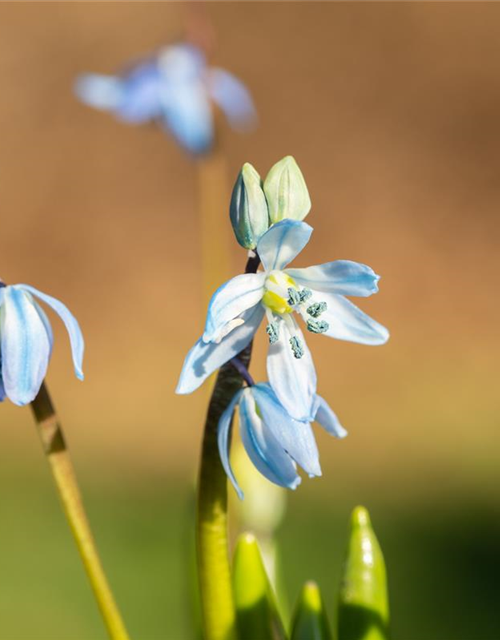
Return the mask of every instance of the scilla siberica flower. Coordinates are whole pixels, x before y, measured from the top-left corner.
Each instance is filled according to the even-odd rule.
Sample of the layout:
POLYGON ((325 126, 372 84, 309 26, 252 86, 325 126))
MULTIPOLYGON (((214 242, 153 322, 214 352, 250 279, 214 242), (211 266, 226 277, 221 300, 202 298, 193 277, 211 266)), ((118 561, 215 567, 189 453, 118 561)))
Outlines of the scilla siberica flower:
MULTIPOLYGON (((218 427, 218 445, 223 466, 241 499, 243 494, 234 475, 229 460, 230 434, 231 422, 237 405, 239 410, 240 435, 247 454, 259 472, 272 482, 285 488, 294 489, 300 484, 301 479, 297 472, 297 464, 311 477, 321 475, 318 452, 311 426, 308 421, 298 421, 291 417, 279 402, 271 386, 264 382, 239 390, 222 415, 218 427)), ((345 437, 347 433, 340 424, 337 418, 324 399, 316 395, 313 404, 313 419, 320 423, 328 433, 339 438, 345 437)))
POLYGON ((271 221, 279 220, 256 240, 256 251, 264 268, 262 272, 238 275, 220 287, 211 298, 204 333, 186 357, 176 392, 182 394, 191 393, 214 371, 236 355, 249 344, 263 319, 268 319, 266 328, 270 345, 267 360, 267 370, 270 383, 279 401, 293 418, 304 421, 312 421, 317 382, 313 361, 296 318, 301 318, 309 332, 368 345, 381 345, 390 337, 387 329, 368 316, 348 300, 345 296, 367 297, 377 292, 379 276, 367 265, 345 260, 339 260, 303 269, 286 268, 309 242, 313 228, 301 220, 309 211, 310 201, 305 195, 302 175, 290 158, 285 158, 271 170, 262 187, 265 194, 271 221), (295 219, 286 218, 289 210, 295 219))
POLYGON ((33 296, 37 297, 51 307, 60 317, 64 323, 69 334, 76 377, 83 380, 82 364, 84 348, 84 341, 77 321, 64 304, 30 286, 22 284, 7 286, 2 283, 0 287, 0 357, 1 363, 0 386, 0 402, 7 397, 15 404, 22 406, 34 400, 46 375, 52 349, 53 337, 50 323, 46 315, 33 296))
POLYGON ((232 127, 237 130, 246 129, 253 125, 256 115, 250 94, 241 81, 225 70, 208 66, 203 52, 191 44, 179 44, 162 49, 156 56, 139 63, 126 72, 118 76, 109 76, 94 74, 85 74, 78 78, 75 87, 76 94, 84 103, 95 108, 113 112, 120 120, 134 124, 156 121, 173 134, 177 141, 191 153, 198 154, 209 150, 213 142, 214 130, 212 103, 216 104, 223 111, 232 127))

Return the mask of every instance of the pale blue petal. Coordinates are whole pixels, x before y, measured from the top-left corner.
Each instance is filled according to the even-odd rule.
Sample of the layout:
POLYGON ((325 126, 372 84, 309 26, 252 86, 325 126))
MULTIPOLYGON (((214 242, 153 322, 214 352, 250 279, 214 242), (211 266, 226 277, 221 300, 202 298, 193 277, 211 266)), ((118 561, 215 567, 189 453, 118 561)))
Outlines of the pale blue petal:
POLYGON ((296 470, 296 466, 293 460, 285 451, 281 443, 276 439, 271 430, 261 419, 257 414, 255 402, 252 393, 252 389, 245 389, 239 406, 240 424, 240 433, 243 444, 250 459, 259 472, 270 481, 285 488, 294 489, 300 484, 301 479, 296 470))
POLYGON ((200 79, 187 83, 178 83, 171 86, 168 95, 169 100, 165 99, 162 111, 164 125, 184 148, 194 154, 201 154, 207 152, 212 146, 214 130, 212 109, 204 86, 200 79))
POLYGON ((156 60, 149 60, 133 68, 123 79, 123 96, 116 110, 116 114, 121 120, 133 124, 142 124, 160 118, 163 110, 163 104, 162 93, 167 90, 159 70, 156 60))
POLYGON ((123 83, 121 79, 117 77, 95 74, 85 74, 78 77, 75 83, 74 90, 77 97, 85 104, 94 108, 106 111, 116 111, 123 102, 125 92, 123 83))
POLYGON ((84 349, 84 340, 78 323, 76 319, 62 302, 28 285, 23 284, 15 286, 30 292, 51 307, 59 316, 65 325, 68 332, 71 346, 75 374, 78 379, 83 380, 84 376, 82 369, 84 349))
POLYGON ((235 395, 227 407, 222 414, 218 424, 218 444, 219 452, 222 464, 225 471, 237 492, 240 499, 243 499, 243 493, 236 480, 230 462, 230 457, 231 425, 235 408, 241 396, 242 390, 239 390, 235 395))
POLYGON ((380 345, 386 343, 389 337, 388 330, 363 312, 343 296, 313 290, 313 300, 318 301, 326 301, 327 309, 321 315, 321 319, 329 323, 329 329, 323 335, 343 340, 369 345, 380 345))
POLYGON ((279 325, 279 338, 275 343, 270 345, 267 360, 267 370, 270 383, 279 400, 288 413, 297 420, 310 421, 313 417, 312 409, 316 393, 317 378, 311 354, 300 330, 296 329, 296 336, 300 339, 305 354, 299 359, 294 357, 290 344, 290 331, 285 322, 281 321, 279 325))
POLYGON ((259 303, 264 293, 264 283, 266 276, 263 272, 256 274, 243 274, 233 278, 221 286, 213 295, 209 305, 203 338, 203 342, 216 342, 229 330, 231 325, 226 326, 243 312, 259 303))
POLYGON ((265 384, 252 387, 253 394, 264 423, 291 458, 311 476, 321 476, 321 471, 317 447, 311 427, 308 422, 293 419, 279 402, 271 386, 265 384))
POLYGON ((264 313, 263 305, 259 305, 241 314, 244 323, 234 329, 219 343, 204 343, 201 338, 189 352, 185 360, 176 391, 179 394, 189 394, 199 387, 213 372, 239 353, 249 344, 262 320, 264 313))
POLYGON ((349 434, 342 426, 338 418, 325 400, 317 394, 316 399, 316 407, 315 420, 330 434, 338 438, 343 438, 349 434))
POLYGON ((36 397, 47 371, 50 354, 50 348, 49 337, 31 295, 15 287, 7 287, 4 294, 4 303, 0 309, 1 321, 1 337, 2 379, 5 393, 13 403, 21 406, 29 403, 36 397))
POLYGON ((6 394, 5 389, 4 387, 2 377, 0 372, 0 402, 5 401, 3 400, 7 397, 6 394))
POLYGON ((259 256, 266 271, 276 270, 281 270, 299 254, 308 243, 313 229, 307 223, 295 220, 285 219, 271 226, 269 230, 260 237, 257 246, 257 251, 259 256))
POLYGON ((49 355, 51 355, 53 346, 53 333, 51 325, 49 320, 47 316, 44 311, 37 302, 33 300, 33 303, 37 312, 38 313, 47 333, 49 339, 50 351, 49 355))
POLYGON ((286 273, 300 285, 307 288, 343 295, 365 297, 377 293, 379 276, 369 267, 363 264, 346 260, 338 260, 332 262, 301 269, 287 269, 286 273))
POLYGON ((212 98, 225 114, 228 119, 230 125, 237 130, 248 130, 256 124, 257 115, 250 93, 244 84, 232 74, 220 68, 211 68, 207 73, 208 88, 212 98))

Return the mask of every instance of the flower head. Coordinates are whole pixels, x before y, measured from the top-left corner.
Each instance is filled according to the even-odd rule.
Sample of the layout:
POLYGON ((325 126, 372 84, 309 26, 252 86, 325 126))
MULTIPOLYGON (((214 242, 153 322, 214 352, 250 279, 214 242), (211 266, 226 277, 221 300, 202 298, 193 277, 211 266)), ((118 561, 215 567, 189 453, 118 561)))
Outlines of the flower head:
MULTIPOLYGON (((227 474, 241 499, 243 494, 233 473, 229 459, 230 435, 231 426, 235 409, 239 407, 240 434, 242 442, 249 457, 259 472, 272 482, 285 488, 294 489, 300 484, 301 479, 297 472, 297 464, 311 477, 321 475, 318 452, 311 426, 308 421, 299 421, 291 417, 280 403, 270 384, 260 383, 241 390, 236 394, 220 418, 218 429, 218 443, 222 463, 227 474)), ((314 396, 313 419, 317 420, 331 435, 341 438, 347 434, 326 402, 318 396, 314 396)))
POLYGON ((297 320, 302 319, 309 332, 368 345, 379 345, 385 343, 389 336, 387 329, 368 316, 348 300, 345 296, 367 297, 377 292, 379 276, 368 266, 353 261, 339 260, 303 269, 295 269, 286 267, 302 250, 310 239, 312 228, 305 222, 285 219, 271 227, 258 241, 257 252, 262 262, 263 270, 255 274, 238 275, 220 287, 213 296, 209 306, 204 334, 187 355, 177 389, 177 393, 191 393, 216 369, 236 355, 249 344, 262 321, 266 317, 266 328, 270 343, 267 362, 269 380, 276 395, 287 412, 297 420, 308 421, 312 420, 316 389, 316 375, 312 358, 297 320))
POLYGON ((212 107, 213 102, 223 111, 232 127, 237 130, 246 129, 254 123, 256 115, 251 96, 242 82, 225 70, 208 66, 203 52, 197 47, 187 44, 178 44, 160 50, 158 54, 135 65, 128 71, 118 76, 109 76, 94 74, 85 74, 79 77, 75 86, 76 95, 86 104, 95 108, 113 112, 120 120, 134 124, 156 121, 173 134, 177 141, 191 153, 198 154, 208 151, 212 145, 214 130, 212 107))
POLYGON ((50 323, 43 310, 33 297, 34 295, 51 307, 62 319, 69 334, 76 377, 83 379, 82 365, 84 341, 77 321, 64 304, 30 286, 22 284, 6 286, 2 283, 0 290, 0 359, 1 363, 0 382, 0 401, 7 397, 14 403, 21 406, 29 403, 35 398, 46 375, 52 349, 53 339, 50 323))

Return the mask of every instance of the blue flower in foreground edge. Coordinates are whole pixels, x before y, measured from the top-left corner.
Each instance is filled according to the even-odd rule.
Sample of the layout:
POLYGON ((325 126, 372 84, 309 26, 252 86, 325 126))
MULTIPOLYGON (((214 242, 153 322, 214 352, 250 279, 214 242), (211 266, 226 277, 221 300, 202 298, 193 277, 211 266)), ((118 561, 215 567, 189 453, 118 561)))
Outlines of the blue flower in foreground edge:
POLYGON ((131 69, 119 76, 110 76, 94 74, 85 74, 76 79, 75 92, 82 102, 97 109, 113 112, 120 120, 134 124, 156 121, 173 134, 177 141, 191 153, 198 154, 209 150, 213 142, 214 126, 212 103, 216 104, 223 111, 234 130, 250 129, 256 121, 256 114, 250 94, 243 83, 230 73, 222 69, 208 66, 203 52, 191 44, 178 44, 160 50, 157 55, 136 64, 131 69))
POLYGON ((256 249, 265 271, 254 274, 238 275, 220 287, 210 301, 204 334, 187 354, 176 392, 182 394, 190 393, 200 386, 211 373, 236 355, 249 344, 265 315, 270 345, 267 360, 267 370, 270 383, 280 402, 289 414, 299 420, 311 421, 316 391, 316 374, 311 355, 294 316, 294 311, 304 320, 307 330, 334 338, 370 345, 379 345, 388 341, 389 331, 352 304, 345 296, 367 297, 377 292, 379 278, 370 267, 359 263, 341 260, 301 269, 284 268, 303 250, 310 238, 312 229, 306 222, 286 219, 272 226, 258 241, 256 249))
MULTIPOLYGON (((240 498, 244 496, 232 471, 229 459, 231 425, 235 409, 239 406, 240 435, 247 454, 259 472, 272 482, 285 488, 294 489, 300 484, 301 479, 297 472, 297 464, 311 477, 321 476, 318 452, 311 426, 308 421, 298 421, 291 417, 280 403, 270 385, 264 382, 244 388, 238 391, 220 418, 218 429, 218 444, 222 463, 240 498)), ((346 437, 347 433, 325 400, 316 395, 314 400, 313 419, 320 423, 330 434, 340 438, 346 437)))
POLYGON ((78 379, 83 380, 82 364, 84 348, 83 336, 77 321, 64 304, 30 286, 22 284, 7 286, 1 282, 0 289, 0 357, 1 363, 0 386, 0 402, 7 397, 15 404, 20 406, 25 405, 34 400, 46 375, 52 349, 53 337, 50 323, 45 313, 33 297, 34 295, 51 307, 60 317, 64 323, 69 335, 75 372, 78 379))

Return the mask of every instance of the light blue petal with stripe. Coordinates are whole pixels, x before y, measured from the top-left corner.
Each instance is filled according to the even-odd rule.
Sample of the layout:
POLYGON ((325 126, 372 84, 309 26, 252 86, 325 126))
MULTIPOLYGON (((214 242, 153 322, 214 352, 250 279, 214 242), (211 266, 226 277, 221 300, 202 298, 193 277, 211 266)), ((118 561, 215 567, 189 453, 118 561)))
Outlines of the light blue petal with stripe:
POLYGON ((323 335, 334 338, 372 346, 385 344, 389 338, 389 331, 383 326, 362 311, 343 296, 319 291, 312 290, 313 299, 326 302, 327 308, 321 315, 321 319, 329 323, 329 328, 323 335))
POLYGON ((163 103, 162 94, 168 89, 161 76, 156 60, 149 60, 138 65, 123 77, 123 96, 116 110, 117 117, 123 121, 132 124, 142 124, 160 118, 162 114, 162 107, 163 103))
POLYGON ((204 333, 202 338, 204 342, 216 342, 229 330, 228 323, 234 320, 243 312, 259 303, 264 293, 264 283, 266 276, 263 272, 256 274, 243 274, 233 278, 221 286, 213 295, 209 305, 204 333))
POLYGON ((224 470, 231 481, 240 499, 243 499, 243 493, 237 482, 231 467, 230 459, 231 426, 233 419, 234 412, 243 390, 239 390, 235 395, 227 407, 222 414, 218 424, 218 429, 217 436, 219 453, 224 470))
POLYGON ((290 344, 291 333, 285 322, 279 320, 279 338, 274 344, 270 344, 267 359, 267 370, 270 383, 279 401, 290 415, 297 420, 308 421, 313 420, 313 405, 316 393, 317 377, 311 354, 300 330, 296 329, 296 336, 300 341, 304 352, 300 360, 294 357, 290 344))
POLYGON ((44 302, 54 310, 59 315, 65 326, 69 336, 71 347, 75 374, 78 379, 83 380, 84 376, 82 368, 83 364, 84 346, 84 339, 79 325, 76 319, 65 305, 58 300, 28 285, 20 284, 15 287, 29 292, 44 302))
POLYGON ((257 119, 256 111, 250 93, 244 84, 240 80, 230 73, 223 69, 215 67, 208 70, 207 75, 208 89, 211 96, 215 103, 219 106, 226 116, 231 126, 236 130, 248 130, 255 126, 257 119))
POLYGON ((28 404, 36 397, 47 371, 50 355, 50 340, 42 320, 37 310, 30 294, 16 287, 9 287, 4 290, 4 302, 0 308, 1 326, 0 330, 1 340, 2 379, 5 393, 13 403, 22 406, 28 404))
POLYGON ((338 260, 332 262, 300 269, 287 269, 286 273, 300 285, 304 287, 321 291, 350 296, 367 297, 378 292, 378 282, 380 278, 369 266, 348 260, 338 260))
POLYGON ((264 313, 263 305, 258 305, 240 314, 244 323, 234 329, 218 343, 205 343, 202 339, 198 340, 186 357, 177 387, 176 394, 189 394, 199 387, 213 372, 235 356, 249 344, 262 320, 264 313))
POLYGON ((282 445, 276 438, 269 427, 258 415, 252 387, 244 390, 239 406, 240 426, 240 433, 243 444, 250 459, 259 472, 270 481, 285 488, 294 489, 300 484, 301 480, 297 473, 295 464, 291 457, 286 453, 282 445))
POLYGON ((313 230, 311 226, 304 222, 290 219, 285 219, 271 226, 269 230, 260 237, 257 246, 257 251, 259 256, 266 271, 277 270, 281 270, 297 256, 308 243, 313 230))
POLYGON ((294 420, 280 403, 271 386, 267 384, 259 384, 252 388, 253 395, 264 422, 274 437, 293 460, 311 476, 321 476, 321 471, 317 447, 311 427, 309 422, 294 420))
POLYGON ((315 420, 330 434, 338 438, 342 438, 347 437, 348 433, 341 424, 338 418, 325 400, 317 394, 315 405, 316 408, 315 413, 315 420))

